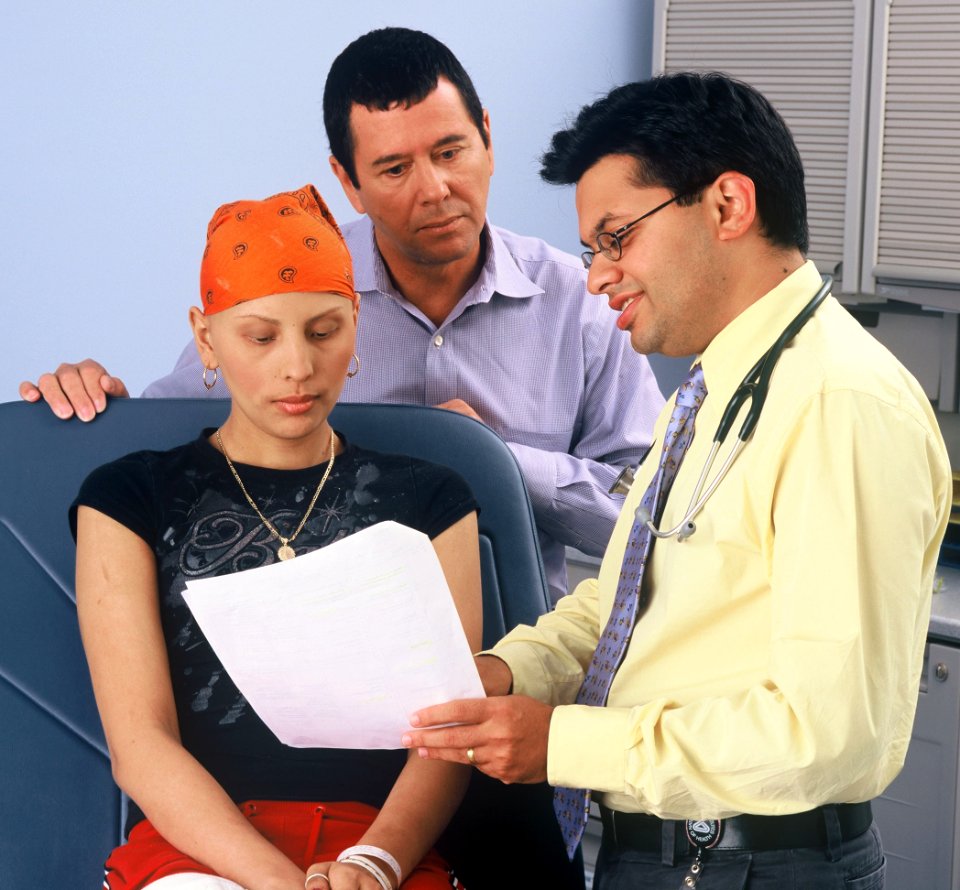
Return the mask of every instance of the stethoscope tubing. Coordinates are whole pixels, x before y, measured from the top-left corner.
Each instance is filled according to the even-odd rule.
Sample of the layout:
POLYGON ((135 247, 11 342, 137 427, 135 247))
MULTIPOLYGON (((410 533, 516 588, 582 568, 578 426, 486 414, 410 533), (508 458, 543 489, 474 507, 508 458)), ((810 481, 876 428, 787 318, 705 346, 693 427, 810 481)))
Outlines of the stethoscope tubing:
POLYGON ((662 539, 674 537, 681 543, 696 532, 695 520, 726 475, 754 431, 767 397, 769 381, 783 351, 810 319, 829 294, 833 283, 832 275, 824 275, 822 284, 817 292, 784 329, 775 342, 753 366, 736 389, 724 410, 709 452, 685 513, 680 522, 669 530, 657 530, 648 511, 639 506, 635 514, 654 536, 662 539), (713 480, 707 486, 707 480, 719 451, 743 405, 748 399, 751 403, 734 444, 713 480))

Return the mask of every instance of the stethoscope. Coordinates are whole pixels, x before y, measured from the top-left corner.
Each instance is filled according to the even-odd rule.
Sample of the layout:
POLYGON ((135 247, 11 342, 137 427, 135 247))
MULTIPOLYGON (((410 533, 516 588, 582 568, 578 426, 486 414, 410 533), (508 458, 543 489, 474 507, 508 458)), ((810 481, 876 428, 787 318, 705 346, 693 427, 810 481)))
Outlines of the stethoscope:
MULTIPOLYGON (((724 478, 756 427, 767 396, 770 377, 783 351, 809 320, 830 292, 833 280, 832 276, 824 274, 822 286, 745 376, 727 404, 713 439, 712 445, 684 516, 678 524, 669 530, 656 529, 648 509, 637 507, 636 515, 656 538, 676 537, 681 542, 693 535, 697 528, 694 520, 724 478), (707 480, 719 451, 741 408, 749 399, 750 405, 734 444, 714 479, 707 486, 707 480)), ((628 466, 610 489, 611 493, 627 493, 633 480, 635 470, 628 466)))

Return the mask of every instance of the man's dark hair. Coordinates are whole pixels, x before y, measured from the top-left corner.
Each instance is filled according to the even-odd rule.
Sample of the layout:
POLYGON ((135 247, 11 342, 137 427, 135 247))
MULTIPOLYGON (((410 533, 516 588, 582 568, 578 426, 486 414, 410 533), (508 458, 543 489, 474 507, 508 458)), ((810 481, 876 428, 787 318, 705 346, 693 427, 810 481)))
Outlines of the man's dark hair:
POLYGON ((444 77, 456 87, 486 146, 488 139, 483 122, 483 109, 471 79, 457 58, 444 44, 424 32, 403 28, 390 27, 371 31, 350 43, 333 62, 326 80, 323 99, 324 121, 331 152, 348 174, 355 187, 359 187, 354 160, 354 148, 350 126, 350 112, 354 104, 381 111, 399 105, 408 108, 422 101, 436 88, 440 77, 444 77))
POLYGON ((786 123, 765 97, 754 88, 719 72, 667 74, 616 88, 605 97, 581 109, 573 126, 554 134, 550 148, 542 158, 541 177, 552 184, 574 184, 601 158, 615 154, 631 156, 636 160, 636 179, 641 186, 661 186, 683 197, 678 203, 689 205, 700 199, 703 189, 725 171, 736 171, 749 177, 755 184, 759 222, 766 239, 778 247, 797 248, 806 255, 809 243, 802 161, 786 123))

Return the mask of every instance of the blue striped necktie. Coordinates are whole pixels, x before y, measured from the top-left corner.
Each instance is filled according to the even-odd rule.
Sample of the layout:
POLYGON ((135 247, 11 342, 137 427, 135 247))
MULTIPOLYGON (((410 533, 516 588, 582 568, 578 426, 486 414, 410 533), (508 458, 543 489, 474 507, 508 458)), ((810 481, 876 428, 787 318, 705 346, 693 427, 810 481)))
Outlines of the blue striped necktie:
MULTIPOLYGON (((658 523, 674 479, 693 436, 695 415, 707 394, 702 368, 698 362, 678 390, 674 408, 664 438, 658 469, 642 499, 625 550, 616 594, 610 615, 578 694, 576 703, 597 706, 605 705, 613 679, 627 648, 637 616, 647 605, 647 592, 641 590, 643 573, 654 538, 640 515, 652 516, 654 524, 658 523)), ((558 787, 554 791, 554 807, 571 860, 580 842, 589 814, 590 794, 589 790, 558 787)))

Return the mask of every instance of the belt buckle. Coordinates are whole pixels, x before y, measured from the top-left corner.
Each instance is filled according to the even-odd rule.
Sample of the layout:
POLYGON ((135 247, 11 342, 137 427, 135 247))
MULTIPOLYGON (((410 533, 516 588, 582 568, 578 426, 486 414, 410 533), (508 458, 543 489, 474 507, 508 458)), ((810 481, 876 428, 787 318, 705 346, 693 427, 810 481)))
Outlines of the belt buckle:
POLYGON ((723 820, 716 820, 700 819, 702 820, 687 820, 684 827, 687 839, 693 846, 701 850, 711 849, 719 843, 723 832, 723 820))

